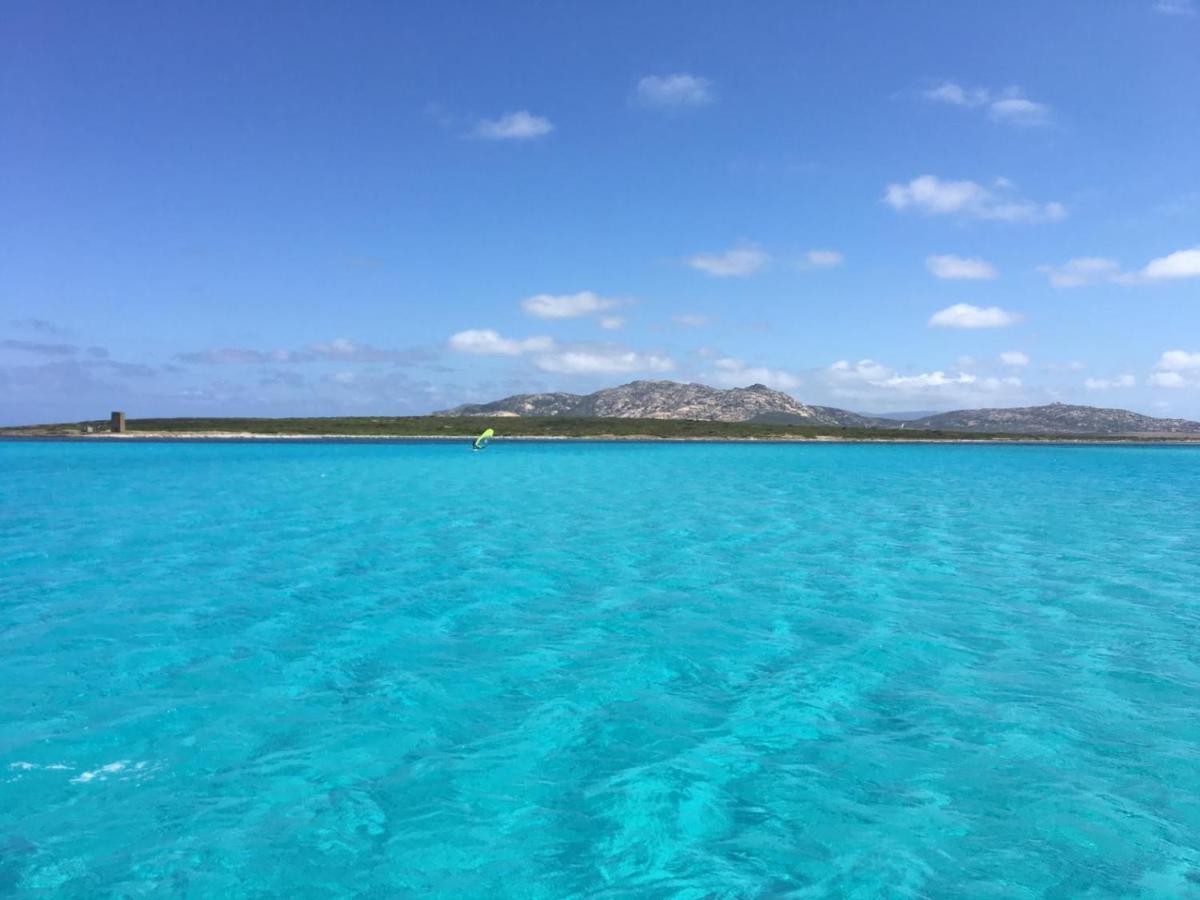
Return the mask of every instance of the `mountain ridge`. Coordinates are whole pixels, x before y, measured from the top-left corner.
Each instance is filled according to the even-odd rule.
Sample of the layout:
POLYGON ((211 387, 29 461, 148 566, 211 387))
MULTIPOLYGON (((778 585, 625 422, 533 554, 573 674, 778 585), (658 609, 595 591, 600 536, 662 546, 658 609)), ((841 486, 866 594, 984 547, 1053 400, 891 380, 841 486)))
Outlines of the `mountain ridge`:
POLYGON ((1185 419, 1157 418, 1121 409, 1057 403, 1025 407, 968 409, 946 412, 903 423, 908 428, 967 431, 985 433, 1065 434, 1126 435, 1151 434, 1200 434, 1200 422, 1185 419))
POLYGON ((788 395, 757 383, 743 388, 720 389, 701 384, 666 381, 636 381, 584 395, 560 392, 521 394, 482 404, 466 404, 432 414, 436 416, 551 416, 664 419, 738 422, 755 421, 762 416, 785 417, 788 421, 773 419, 773 424, 801 424, 848 427, 875 427, 878 421, 842 409, 804 404, 788 395))
POLYGON ((586 394, 551 392, 514 395, 486 403, 462 405, 432 414, 436 416, 526 416, 671 419, 866 428, 896 428, 987 433, 1099 435, 1200 434, 1200 422, 1183 419, 1157 418, 1121 409, 1057 403, 1026 407, 962 409, 901 421, 881 416, 864 415, 840 408, 808 404, 759 383, 742 388, 718 388, 696 383, 640 380, 586 394))

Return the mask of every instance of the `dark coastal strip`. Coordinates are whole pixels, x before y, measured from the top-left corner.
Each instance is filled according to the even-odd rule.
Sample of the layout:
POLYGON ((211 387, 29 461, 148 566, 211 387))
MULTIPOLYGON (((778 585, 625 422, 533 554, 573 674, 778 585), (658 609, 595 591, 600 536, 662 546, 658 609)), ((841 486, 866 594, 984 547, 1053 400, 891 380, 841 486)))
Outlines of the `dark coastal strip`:
POLYGON ((487 425, 495 428, 500 439, 662 440, 667 441, 815 441, 932 443, 1082 443, 1195 444, 1196 436, 1161 434, 1121 435, 991 433, 900 428, 872 428, 669 419, 635 419, 588 417, 418 417, 211 418, 162 418, 128 419, 124 435, 111 435, 107 420, 0 428, 0 439, 81 440, 281 440, 408 441, 472 439, 487 425))

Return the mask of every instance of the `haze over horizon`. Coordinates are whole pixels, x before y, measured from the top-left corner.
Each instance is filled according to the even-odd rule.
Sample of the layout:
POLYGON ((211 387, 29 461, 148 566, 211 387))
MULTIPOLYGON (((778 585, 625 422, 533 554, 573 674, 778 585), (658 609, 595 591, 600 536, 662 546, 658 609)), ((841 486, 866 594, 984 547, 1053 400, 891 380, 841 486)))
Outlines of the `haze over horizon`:
POLYGON ((12 2, 0 27, 0 247, 0 424, 80 420, 124 408, 131 416, 404 415, 541 390, 585 393, 642 378, 743 386, 759 381, 808 403, 878 413, 1073 402, 1200 419, 1200 4, 1183 0, 971 6, 946 1, 904 5, 611 3, 602 7, 426 3, 307 7, 12 2))

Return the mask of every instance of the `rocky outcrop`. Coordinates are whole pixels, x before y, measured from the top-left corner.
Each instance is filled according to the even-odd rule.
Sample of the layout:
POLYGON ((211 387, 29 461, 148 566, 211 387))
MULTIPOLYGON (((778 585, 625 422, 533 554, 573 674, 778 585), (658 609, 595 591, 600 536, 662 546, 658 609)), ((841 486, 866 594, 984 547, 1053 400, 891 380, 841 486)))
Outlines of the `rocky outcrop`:
POLYGON ((804 404, 787 395, 758 383, 745 388, 719 389, 700 384, 665 381, 636 381, 631 383, 585 395, 558 393, 516 395, 489 403, 464 405, 434 414, 445 416, 563 416, 699 420, 736 422, 755 421, 778 423, 867 427, 874 421, 846 411, 804 404))
POLYGON ((489 403, 464 405, 434 414, 441 416, 555 416, 666 419, 807 425, 858 428, 898 428, 966 432, 1044 435, 1200 435, 1200 422, 1181 419, 1160 419, 1127 411, 1058 403, 1034 407, 964 410, 930 415, 905 422, 868 416, 840 409, 805 404, 788 395, 758 383, 744 388, 720 389, 700 384, 665 381, 638 381, 585 395, 558 392, 516 395, 489 403))

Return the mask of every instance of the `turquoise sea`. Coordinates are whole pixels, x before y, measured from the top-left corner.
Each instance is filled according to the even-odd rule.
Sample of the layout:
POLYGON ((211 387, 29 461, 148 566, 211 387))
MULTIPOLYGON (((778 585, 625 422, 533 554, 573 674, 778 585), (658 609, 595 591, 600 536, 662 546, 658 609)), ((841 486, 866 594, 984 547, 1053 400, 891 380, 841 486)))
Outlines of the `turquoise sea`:
POLYGON ((883 897, 964 898, 1200 896, 1200 449, 1139 447, 497 443, 481 454, 457 443, 0 443, 0 895, 22 897, 883 897))

